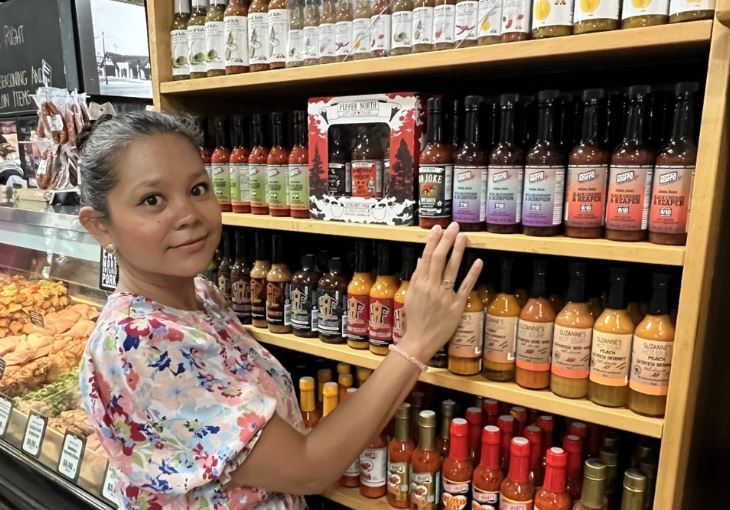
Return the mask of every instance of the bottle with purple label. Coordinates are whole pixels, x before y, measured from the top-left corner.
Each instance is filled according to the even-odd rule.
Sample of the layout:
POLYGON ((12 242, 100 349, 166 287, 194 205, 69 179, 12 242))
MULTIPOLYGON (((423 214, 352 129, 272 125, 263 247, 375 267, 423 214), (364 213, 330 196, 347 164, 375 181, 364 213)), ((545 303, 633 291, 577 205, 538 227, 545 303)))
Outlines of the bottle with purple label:
POLYGON ((463 141, 458 148, 455 157, 453 189, 452 214, 453 220, 459 223, 462 231, 477 231, 485 229, 486 213, 487 173, 487 154, 480 142, 479 112, 484 100, 483 96, 467 96, 464 101, 465 115, 465 121, 463 141))
POLYGON ((538 130, 535 144, 528 152, 526 157, 525 176, 522 206, 522 215, 523 231, 526 235, 539 236, 553 236, 559 234, 561 229, 565 178, 566 157, 560 148, 558 137, 558 123, 560 103, 560 92, 556 90, 543 90, 538 93, 538 130))
POLYGON ((519 233, 521 228, 522 198, 522 188, 524 175, 525 151, 517 141, 515 130, 515 115, 520 99, 519 94, 503 94, 499 97, 500 109, 500 133, 498 142, 490 154, 489 158, 487 192, 487 211, 486 215, 487 231, 495 233, 519 233))

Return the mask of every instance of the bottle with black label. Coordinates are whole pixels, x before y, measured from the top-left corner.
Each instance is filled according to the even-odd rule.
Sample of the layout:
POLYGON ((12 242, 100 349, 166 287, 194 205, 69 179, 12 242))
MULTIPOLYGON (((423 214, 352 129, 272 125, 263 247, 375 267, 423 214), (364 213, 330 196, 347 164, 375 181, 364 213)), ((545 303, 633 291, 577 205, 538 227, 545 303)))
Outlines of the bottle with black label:
POLYGON ((222 234, 223 256, 219 264, 217 282, 219 290, 226 300, 227 302, 231 303, 231 269, 232 261, 230 245, 230 232, 226 230, 223 230, 222 234))
POLYGON ((318 328, 320 340, 326 343, 344 343, 346 330, 346 310, 347 280, 344 275, 343 268, 343 260, 339 257, 334 257, 329 260, 328 266, 329 272, 323 275, 318 284, 317 296, 318 310, 318 328))
POLYGON ((301 257, 301 269, 295 273, 292 279, 290 296, 292 311, 292 328, 295 336, 307 338, 313 338, 318 336, 317 321, 318 312, 316 298, 317 284, 322 275, 317 269, 314 254, 307 254, 301 257))
POLYGON ((272 236, 272 266, 267 275, 267 289, 266 316, 269 330, 274 333, 291 333, 291 312, 290 287, 292 276, 290 271, 285 262, 283 242, 283 235, 275 232, 272 236))
POLYGON ((329 159, 328 170, 328 193, 334 197, 349 196, 352 194, 351 185, 352 180, 351 175, 350 150, 346 147, 345 136, 345 128, 342 126, 333 126, 330 133, 329 159))
POLYGON ((237 229, 235 232, 235 258, 230 270, 231 274, 230 278, 231 286, 231 300, 233 309, 242 324, 251 324, 251 314, 250 273, 253 267, 250 255, 250 250, 246 249, 251 245, 245 241, 245 236, 241 230, 237 229))
POLYGON ((444 101, 442 97, 437 96, 429 99, 427 105, 428 112, 426 145, 421 154, 418 175, 419 227, 429 229, 437 224, 446 229, 452 218, 452 194, 454 166, 453 151, 453 144, 447 142, 444 130, 444 101))
POLYGON ((256 232, 255 237, 255 262, 250 274, 251 278, 251 292, 252 322, 253 326, 260 328, 267 328, 268 324, 266 320, 266 289, 267 285, 266 278, 271 268, 269 243, 269 236, 264 232, 256 232))

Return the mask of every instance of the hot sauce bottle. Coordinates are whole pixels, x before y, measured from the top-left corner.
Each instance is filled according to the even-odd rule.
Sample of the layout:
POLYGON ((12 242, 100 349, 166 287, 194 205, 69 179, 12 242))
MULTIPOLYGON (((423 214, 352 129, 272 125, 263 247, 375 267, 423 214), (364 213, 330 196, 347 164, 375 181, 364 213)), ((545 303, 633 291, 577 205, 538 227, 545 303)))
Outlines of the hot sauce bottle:
POLYGON ((547 450, 547 466, 544 484, 535 494, 534 506, 536 510, 571 510, 571 498, 566 491, 566 471, 567 457, 565 452, 560 448, 554 447, 547 450))
POLYGON ((508 508, 516 510, 532 510, 533 507, 534 487, 532 483, 529 479, 529 458, 530 446, 528 440, 522 437, 516 437, 512 439, 510 447, 510 459, 509 472, 507 477, 502 483, 500 487, 500 508, 508 508))
POLYGON ((482 420, 482 412, 481 407, 470 407, 466 409, 465 418, 468 424, 468 440, 470 459, 476 468, 481 456, 481 442, 482 420))
POLYGON ((265 141, 263 123, 263 115, 257 113, 252 115, 252 148, 249 158, 249 181, 251 201, 251 210, 253 214, 265 215, 269 213, 266 190, 267 162, 269 151, 265 141))
POLYGON ((230 151, 227 134, 226 121, 224 117, 215 117, 216 146, 211 156, 212 179, 214 190, 222 212, 232 212, 230 192, 230 171, 229 167, 230 151))
POLYGON ((412 510, 438 510, 440 501, 440 492, 441 458, 436 445, 436 413, 430 410, 420 411, 418 418, 418 447, 413 450, 411 469, 410 501, 412 510))
POLYGON ((353 18, 352 5, 352 0, 340 0, 337 4, 335 38, 335 49, 336 61, 340 62, 345 61, 350 53, 352 48, 353 26, 352 22, 353 18))
POLYGON ((478 41, 479 9, 479 2, 476 0, 458 0, 455 9, 455 37, 456 47, 463 47, 476 46, 478 41))
POLYGON ((675 23, 695 20, 710 19, 714 16, 715 4, 715 0, 702 0, 698 2, 691 0, 670 0, 669 15, 668 23, 675 23))
POLYGON ((410 54, 412 50, 413 10, 413 0, 397 0, 393 3, 392 10, 392 28, 391 55, 410 54))
POLYGON ((398 281, 392 266, 389 246, 382 242, 378 247, 377 277, 370 291, 369 314, 369 325, 368 332, 370 353, 386 356, 389 351, 389 346, 392 342, 393 329, 394 297, 398 289, 398 281))
POLYGON ((452 400, 448 399, 441 402, 441 411, 440 415, 441 419, 441 426, 440 435, 438 441, 438 448, 442 460, 448 457, 450 441, 450 425, 455 413, 455 409, 456 403, 452 400))
POLYGON ((594 325, 590 368, 589 399, 595 403, 611 407, 621 407, 626 405, 628 397, 628 386, 629 366, 634 328, 634 324, 626 308, 625 288, 626 284, 626 271, 612 267, 609 293, 605 309, 594 325))
POLYGON ((366 241, 356 241, 356 252, 355 271, 353 277, 348 286, 347 293, 347 345, 354 349, 368 349, 368 333, 370 313, 370 292, 374 282, 371 275, 370 259, 368 250, 369 246, 366 241))
POLYGON ((652 416, 662 416, 665 411, 672 359, 675 330, 668 303, 669 275, 662 273, 653 273, 653 292, 648 313, 638 325, 634 333, 629 388, 629 408, 637 413, 652 416))
POLYGON ((411 428, 410 432, 413 439, 417 439, 418 435, 417 416, 423 408, 425 395, 423 391, 412 391, 408 399, 411 406, 410 409, 410 422, 411 428))
POLYGON ((290 288, 292 275, 285 262, 283 242, 283 236, 279 233, 273 233, 272 238, 272 266, 267 275, 267 289, 266 314, 269 330, 273 333, 291 333, 291 311, 290 288))
POLYGON ((172 75, 174 81, 190 79, 190 54, 188 42, 188 33, 187 28, 190 17, 190 4, 189 0, 175 0, 174 13, 170 31, 170 42, 172 62, 172 75))
POLYGON ((352 49, 355 60, 366 59, 371 57, 371 34, 370 30, 371 14, 371 9, 370 0, 354 0, 354 5, 352 29, 352 49))
POLYGON ((567 297, 568 302, 556 317, 553 344, 550 387, 552 392, 564 398, 583 398, 587 395, 590 358, 594 320, 589 309, 585 294, 586 272, 585 263, 573 261, 569 265, 570 281, 567 297))
POLYGON ((267 157, 267 169, 266 186, 267 202, 269 206, 269 213, 273 216, 290 216, 290 211, 288 200, 288 169, 289 151, 285 146, 284 133, 285 114, 280 112, 275 112, 271 114, 272 130, 272 146, 267 157))
POLYGON ((293 332, 296 337, 313 338, 318 336, 317 321, 318 312, 316 299, 317 285, 321 275, 316 267, 314 254, 307 254, 301 257, 301 269, 293 275, 291 285, 291 298, 292 314, 291 319, 293 332))
POLYGON ((496 426, 498 422, 499 412, 499 402, 493 399, 485 398, 482 403, 482 407, 483 425, 491 425, 496 426))
POLYGON ((500 132, 499 141, 490 154, 489 159, 487 193, 487 231, 497 233, 520 233, 520 227, 522 208, 522 192, 524 173, 525 152, 517 142, 515 130, 515 111, 520 97, 515 94, 502 94, 500 98, 500 132))
POLYGON ((419 227, 428 229, 436 225, 446 228, 451 221, 452 211, 453 155, 452 146, 446 141, 444 132, 443 97, 433 97, 428 99, 427 108, 428 116, 426 145, 420 156, 419 177, 419 227))
POLYGON ((434 32, 433 28, 434 20, 434 0, 415 0, 413 3, 413 23, 412 27, 413 45, 412 52, 417 53, 429 51, 433 50, 433 38, 434 32))
POLYGON ((268 36, 269 40, 268 44, 270 69, 281 69, 286 67, 288 43, 288 37, 290 25, 290 12, 287 5, 287 0, 270 0, 268 11, 268 36))
POLYGON ((502 440, 500 464, 503 472, 507 471, 509 467, 510 451, 512 438, 515 436, 516 421, 514 417, 510 415, 502 415, 498 417, 498 428, 500 428, 502 440))
POLYGON ((361 475, 360 478, 360 493, 367 498, 380 498, 386 494, 386 481, 388 458, 388 444, 382 431, 374 438, 369 445, 360 456, 361 475))
POLYGON ((411 460, 414 449, 414 445, 410 437, 410 404, 404 402, 395 413, 395 434, 388 445, 388 468, 387 501, 393 508, 410 508, 410 484, 411 460))
POLYGON ((326 343, 343 343, 346 330, 346 308, 347 282, 343 273, 342 260, 338 257, 333 257, 328 264, 329 272, 323 275, 318 284, 317 296, 318 310, 318 328, 320 340, 326 343))
POLYGON ((657 244, 680 245, 686 244, 688 222, 691 204, 692 183, 695 169, 697 150, 694 138, 695 131, 693 102, 698 86, 695 82, 682 82, 675 86, 675 105, 671 136, 667 143, 660 149, 655 162, 655 170, 649 220, 649 241, 657 244))
POLYGON ((557 123, 560 104, 560 93, 555 90, 546 90, 538 92, 538 126, 536 142, 526 155, 525 177, 522 206, 522 214, 523 232, 528 235, 543 236, 550 236, 559 234, 562 220, 565 173, 565 157, 560 148, 557 123))
POLYGON ((212 181, 212 175, 211 160, 212 152, 208 127, 208 123, 206 117, 198 117, 196 121, 203 134, 203 145, 199 147, 202 161, 207 175, 212 181))
POLYGON ((497 510, 499 506, 499 491, 503 478, 503 473, 500 467, 500 449, 501 441, 499 427, 488 425, 482 429, 481 444, 481 459, 473 474, 472 503, 472 510, 497 510))
POLYGON ((498 294, 488 309, 485 324, 485 340, 483 374, 487 379, 498 381, 509 381, 514 378, 515 370, 515 348, 518 320, 521 309, 513 290, 512 281, 512 270, 513 260, 509 258, 501 258, 500 263, 501 280, 498 294))
POLYGON ((332 371, 329 369, 319 369, 317 372, 317 381, 318 385, 317 402, 320 409, 322 408, 323 400, 323 395, 324 387, 325 383, 332 381, 332 371))
POLYGON ((266 290, 267 288, 266 279, 271 267, 268 242, 268 236, 263 232, 256 231, 255 236, 255 260, 254 265, 251 271, 251 291, 252 323, 254 327, 261 328, 267 328, 268 324, 266 320, 266 290))
POLYGON ((252 268, 250 257, 250 250, 245 249, 250 245, 245 242, 244 235, 240 230, 235 230, 235 258, 234 262, 231 266, 231 297, 232 307, 238 318, 242 324, 251 324, 251 294, 250 275, 252 268))
POLYGON ((304 38, 303 65, 314 65, 319 63, 320 44, 319 37, 320 11, 320 0, 304 0, 304 18, 303 22, 304 30, 304 38))
POLYGON ((332 63, 336 61, 336 45, 335 40, 336 32, 337 10, 337 2, 334 0, 323 0, 322 5, 319 28, 319 64, 332 63))
POLYGON ((386 56, 390 53, 391 37, 391 13, 390 6, 391 4, 389 0, 371 0, 370 36, 371 52, 371 57, 381 57, 386 56))
POLYGON ((320 414, 316 407, 315 398, 315 380, 311 377, 302 377, 299 382, 300 392, 300 407, 305 428, 308 431, 316 426, 320 419, 320 414))
POLYGON ((544 472, 542 463, 543 457, 543 453, 547 447, 543 447, 542 430, 536 425, 526 426, 523 434, 530 444, 530 469, 529 476, 535 487, 541 487, 543 483, 544 472))
POLYGON ((229 158, 230 180, 230 190, 232 210, 237 213, 251 213, 248 160, 250 155, 250 150, 246 141, 244 120, 243 116, 237 115, 233 117, 233 148, 229 158))
POLYGON ((210 0, 210 6, 206 15, 205 27, 206 47, 206 68, 208 77, 217 76, 225 75, 225 64, 224 55, 226 46, 224 36, 224 14, 226 7, 226 0, 210 0))
POLYGON ((450 425, 450 437, 449 454, 443 463, 442 472, 442 507, 457 510, 462 510, 469 507, 471 492, 471 487, 473 468, 468 449, 468 426, 467 421, 461 418, 454 418, 450 425))
MULTIPOLYGON (((357 488, 360 484, 360 475, 361 469, 359 455, 342 475, 339 482, 341 486, 349 488, 357 488)), ((351 398, 357 390, 351 387, 346 390, 344 398, 345 400, 351 398)))
POLYGON ((382 198, 383 194, 383 149, 379 142, 374 135, 375 131, 370 129, 373 125, 361 124, 358 128, 358 133, 351 154, 352 196, 364 198, 382 198))
POLYGON ((576 501, 580 498, 581 492, 582 476, 581 471, 583 460, 583 444, 579 436, 572 434, 567 434, 563 440, 563 448, 567 453, 567 476, 566 489, 572 500, 576 501))
POLYGON ((233 262, 231 254, 230 232, 225 229, 222 233, 223 256, 220 261, 218 269, 217 285, 219 290, 228 303, 231 301, 231 266, 233 262))
POLYGON ((553 308, 548 298, 547 283, 547 262, 537 259, 533 264, 533 283, 529 300, 521 310, 517 333, 516 365, 515 380, 520 386, 531 389, 544 389, 548 387, 550 382, 550 367, 555 315, 553 308))
POLYGON ((309 179, 308 162, 307 139, 307 114, 303 111, 294 111, 294 144, 289 154, 288 163, 288 198, 292 217, 297 218, 309 218, 309 179))
MULTIPOLYGON (((484 332, 484 307, 476 289, 472 289, 468 297, 458 326, 448 345, 448 370, 458 375, 475 375, 480 373, 482 365, 483 338, 484 332)), ((461 268, 459 281, 463 280, 466 270, 471 267, 476 258, 476 254, 470 252, 461 268)))
POLYGON ((339 401, 343 401, 347 390, 353 387, 353 374, 349 373, 342 373, 338 374, 339 401))
POLYGON ((403 264, 401 274, 401 283, 399 288, 394 297, 393 337, 393 343, 396 344, 402 339, 406 331, 406 318, 404 306, 406 296, 409 286, 410 280, 415 270, 416 259, 415 249, 411 246, 407 246, 403 248, 402 255, 403 264))
POLYGON ((300 67, 303 65, 304 51, 304 0, 289 0, 288 4, 289 14, 289 26, 286 68, 300 67))
POLYGON ((229 0, 224 15, 225 67, 225 74, 234 74, 249 72, 248 29, 248 2, 245 0, 229 0))
POLYGON ((585 461, 584 466, 584 475, 581 493, 580 500, 575 503, 572 510, 606 510, 607 506, 604 497, 606 482, 606 466, 599 459, 590 459, 585 461))
POLYGON ((338 403, 338 384, 332 381, 324 383, 323 388, 323 394, 322 419, 326 418, 330 413, 334 410, 338 403))
POLYGON ((206 77, 207 73, 206 63, 207 55, 205 27, 206 16, 209 3, 208 0, 192 0, 192 11, 187 26, 187 39, 189 47, 189 76, 193 79, 206 77))
MULTIPOLYGON (((465 114, 465 123, 463 143, 456 149, 454 170, 453 197, 453 220, 459 223, 461 231, 473 231, 484 230, 486 217, 487 183, 487 163, 488 157, 480 142, 479 113, 483 98, 479 96, 467 96, 464 101, 465 114)), ((463 3, 477 3, 475 2, 461 2, 457 5, 463 3)))
POLYGON ((248 43, 250 62, 249 71, 254 72, 261 71, 269 69, 269 47, 268 24, 268 16, 269 0, 252 0, 249 6, 248 15, 248 43))
POLYGON ((348 196, 352 195, 351 156, 350 150, 346 146, 345 138, 346 134, 343 126, 334 125, 331 129, 329 136, 328 188, 328 194, 334 197, 348 196))
POLYGON ((555 424, 552 415, 540 415, 536 421, 536 425, 541 429, 543 436, 542 446, 547 449, 554 446, 554 426, 555 424))
POLYGON ((647 86, 631 86, 628 92, 628 110, 623 140, 612 154, 608 190, 608 203, 606 211, 606 238, 621 241, 641 241, 645 239, 647 230, 654 159, 654 152, 645 138, 644 120, 646 116, 646 107, 651 88, 647 86))
POLYGON ((532 9, 530 0, 504 0, 502 10, 502 27, 501 42, 508 42, 526 40, 530 38, 532 9))
POLYGON ((455 27, 455 8, 456 0, 434 0, 433 42, 435 50, 450 49, 454 47, 455 27))
POLYGON ((527 426, 528 414, 526 409, 522 406, 511 406, 509 409, 509 414, 515 418, 515 422, 514 436, 523 436, 525 427, 527 426))

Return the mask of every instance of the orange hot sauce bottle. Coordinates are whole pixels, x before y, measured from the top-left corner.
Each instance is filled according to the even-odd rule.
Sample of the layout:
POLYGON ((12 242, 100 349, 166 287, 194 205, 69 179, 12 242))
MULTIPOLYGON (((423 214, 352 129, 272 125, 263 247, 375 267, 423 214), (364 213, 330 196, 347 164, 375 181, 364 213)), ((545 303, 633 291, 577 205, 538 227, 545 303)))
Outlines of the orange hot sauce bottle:
POLYGON ((566 491, 566 474, 565 470, 567 461, 567 457, 565 452, 561 448, 553 447, 548 450, 547 455, 547 468, 545 476, 545 484, 536 492, 534 504, 536 509, 541 510, 570 510, 571 506, 571 498, 566 491))
MULTIPOLYGON (((360 473, 361 469, 359 456, 353 462, 346 470, 341 477, 339 482, 341 486, 349 488, 357 488, 360 484, 360 473)), ((346 400, 354 395, 357 390, 358 389, 350 387, 345 391, 344 400, 346 400)))
POLYGON ((338 400, 339 388, 336 382, 331 381, 324 383, 323 388, 323 404, 322 419, 325 419, 334 409, 338 405, 338 400))
POLYGON ((468 508, 471 495, 471 487, 473 468, 469 453, 468 442, 468 422, 461 418, 454 418, 450 426, 450 438, 449 455, 444 461, 442 471, 442 507, 447 509, 460 510, 468 508))
POLYGON ((396 412, 395 419, 395 436, 391 439, 388 449, 388 468, 387 501, 393 508, 410 508, 410 483, 411 461, 414 449, 414 445, 410 437, 410 413, 411 407, 409 403, 403 403, 396 412))
POLYGON ((530 469, 529 473, 530 479, 535 487, 539 487, 542 485, 544 476, 542 462, 543 451, 542 440, 542 432, 538 426, 534 425, 531 425, 525 428, 524 437, 530 442, 530 469))
POLYGON ((291 217, 307 219, 310 217, 309 208, 309 181, 307 139, 307 113, 304 111, 294 111, 294 143, 289 154, 288 165, 289 176, 288 177, 288 192, 291 217))
POLYGON ((364 497, 371 498, 380 498, 386 494, 387 456, 388 452, 387 443, 384 434, 381 432, 376 435, 360 457, 360 464, 361 468, 360 477, 360 492, 364 497))
POLYGON ((263 115, 259 113, 254 113, 251 118, 252 126, 252 149, 249 156, 249 179, 251 206, 251 213, 259 215, 265 215, 269 214, 269 209, 266 196, 267 159, 269 153, 269 149, 266 145, 263 126, 264 120, 263 115))
POLYGON ((391 265, 390 249, 387 244, 381 242, 378 246, 377 278, 370 291, 370 306, 368 335, 370 352, 379 355, 388 355, 389 347, 393 340, 393 329, 394 297, 398 289, 398 282, 391 265))
POLYGON ((370 292, 374 282, 371 275, 370 267, 369 246, 367 242, 361 240, 356 242, 356 252, 355 271, 347 289, 347 343, 350 348, 363 350, 368 348, 368 337, 370 306, 370 292))
POLYGON ((411 246, 405 246, 402 251, 402 258, 403 262, 401 275, 402 279, 401 284, 394 297, 393 339, 394 344, 398 344, 405 334, 406 330, 406 317, 404 307, 407 291, 409 287, 410 280, 415 270, 415 249, 411 246))
POLYGON ((250 154, 250 150, 247 146, 246 141, 246 133, 243 116, 238 115, 233 117, 233 148, 229 157, 231 185, 231 200, 233 213, 251 213, 248 162, 250 154))
POLYGON ((514 433, 516 421, 514 417, 510 415, 501 415, 498 419, 498 427, 500 430, 502 435, 501 462, 502 471, 506 471, 509 467, 510 463, 510 455, 511 443, 514 433))
POLYGON ((436 413, 430 410, 420 411, 418 418, 418 447, 413 451, 412 460, 412 473, 410 498, 412 510, 437 510, 439 506, 440 475, 441 461, 440 453, 436 444, 436 413))
POLYGON ((481 458, 478 467, 473 471, 472 510, 493 510, 499 508, 499 492, 503 477, 503 473, 500 467, 500 446, 501 440, 499 427, 488 425, 482 430, 481 445, 481 458))
POLYGON ((271 114, 272 132, 272 146, 267 157, 266 200, 269 206, 269 212, 271 216, 290 216, 290 210, 288 198, 289 149, 285 145, 284 128, 285 114, 281 112, 275 112, 271 114))
POLYGON ((471 407, 466 410, 466 418, 468 425, 469 448, 471 460, 475 467, 479 463, 481 455, 481 444, 482 422, 482 410, 478 407, 471 407))
POLYGON ((228 135, 226 127, 226 119, 222 117, 215 117, 216 146, 211 156, 212 179, 215 192, 217 198, 222 212, 232 212, 230 193, 230 171, 229 167, 230 153, 228 146, 228 135))
POLYGON ((302 377, 299 382, 300 392, 300 407, 305 427, 308 431, 316 426, 320 419, 320 414, 316 407, 315 390, 315 382, 313 377, 302 377))
POLYGON ((534 487, 529 478, 529 463, 530 445, 528 440, 522 437, 516 437, 512 439, 510 447, 510 462, 509 473, 507 477, 502 483, 500 487, 500 502, 501 508, 508 508, 512 510, 533 510, 534 487))
POLYGON ((577 501, 580 499, 582 487, 582 472, 581 474, 583 460, 582 455, 583 446, 580 437, 573 434, 567 434, 563 441, 563 448, 567 453, 567 476, 566 489, 572 500, 577 501))

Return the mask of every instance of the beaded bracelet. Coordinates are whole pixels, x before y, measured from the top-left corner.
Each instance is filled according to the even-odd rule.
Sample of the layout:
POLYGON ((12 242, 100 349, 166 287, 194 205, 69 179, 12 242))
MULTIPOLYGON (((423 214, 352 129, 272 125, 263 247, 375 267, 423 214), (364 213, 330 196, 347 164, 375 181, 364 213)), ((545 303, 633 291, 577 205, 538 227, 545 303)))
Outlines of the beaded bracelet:
POLYGON ((427 366, 415 357, 410 355, 396 345, 394 344, 389 345, 389 350, 394 353, 408 361, 415 366, 422 372, 427 371, 427 366))

